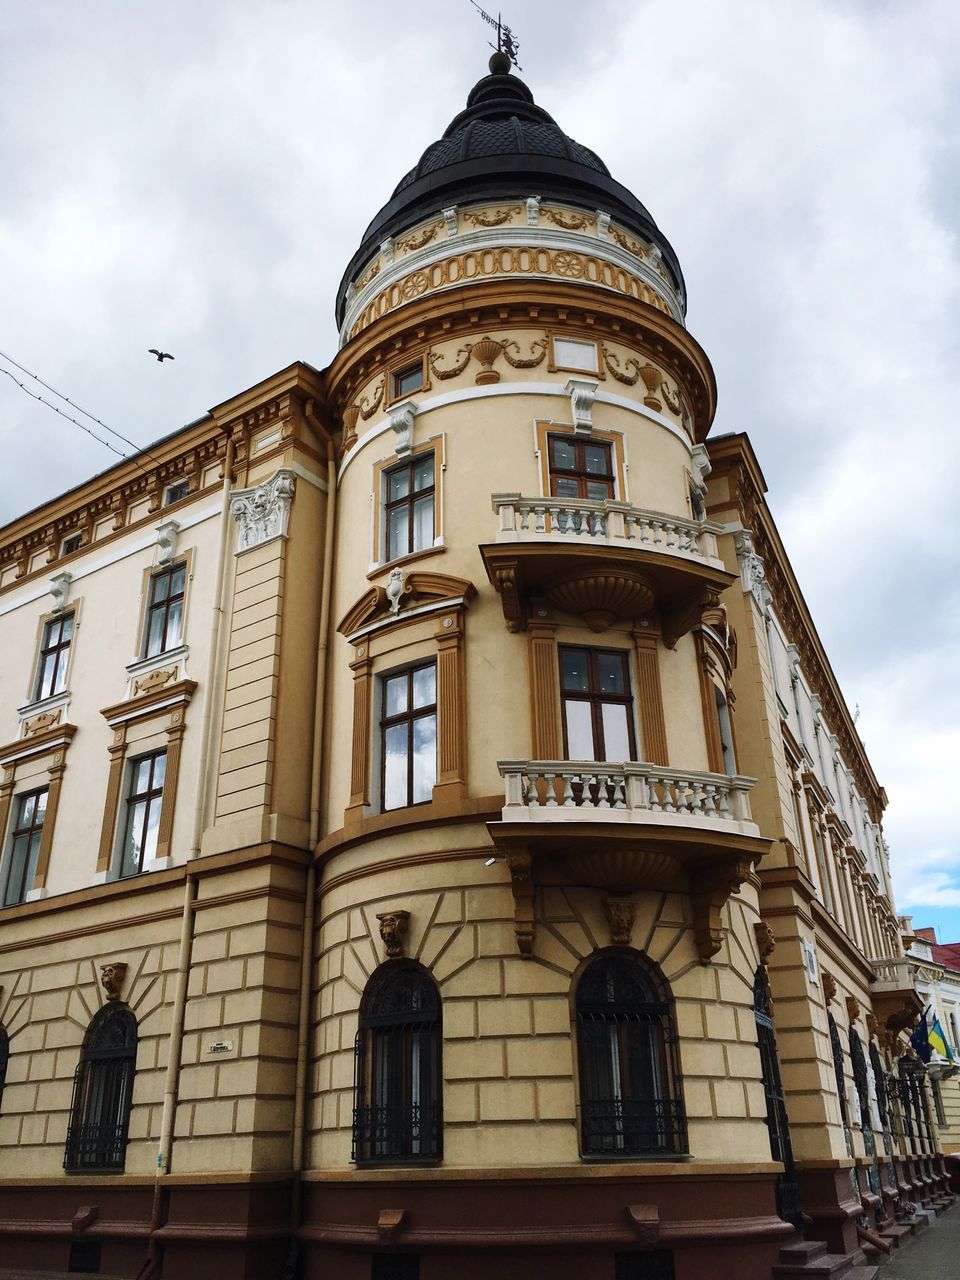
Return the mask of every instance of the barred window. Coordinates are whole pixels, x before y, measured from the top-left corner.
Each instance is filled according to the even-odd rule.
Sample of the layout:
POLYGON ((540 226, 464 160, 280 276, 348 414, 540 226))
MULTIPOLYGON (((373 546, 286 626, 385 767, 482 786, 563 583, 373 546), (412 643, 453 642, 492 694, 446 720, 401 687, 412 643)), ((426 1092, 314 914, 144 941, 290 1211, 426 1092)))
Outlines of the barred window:
POLYGON ((414 961, 388 960, 370 978, 361 1002, 360 1023, 355 1046, 355 1098, 352 1159, 358 1162, 413 1162, 438 1160, 442 1152, 441 1092, 441 1011, 439 993, 429 973, 414 961))
POLYGON ((0 1106, 2 1106, 2 1100, 9 1058, 9 1037, 5 1027, 0 1022, 0 1106))
POLYGON ((656 966, 638 953, 621 951, 599 955, 582 974, 575 992, 580 1085, 581 1146, 584 1156, 610 1156, 683 1152, 686 1148, 686 1123, 682 1099, 676 1033, 669 987, 656 966))
POLYGON ((82 1044, 80 1060, 76 1071, 63 1168, 69 1171, 118 1171, 124 1168, 138 1041, 138 1028, 134 1015, 126 1005, 110 1002, 93 1017, 82 1044))

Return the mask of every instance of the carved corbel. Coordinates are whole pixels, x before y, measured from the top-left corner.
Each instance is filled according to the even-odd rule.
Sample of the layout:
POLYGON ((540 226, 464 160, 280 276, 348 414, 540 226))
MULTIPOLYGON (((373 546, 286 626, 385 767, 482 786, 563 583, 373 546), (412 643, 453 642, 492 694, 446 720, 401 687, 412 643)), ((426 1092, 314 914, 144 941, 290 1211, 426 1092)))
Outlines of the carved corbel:
POLYGON ((760 964, 766 966, 770 956, 776 947, 776 940, 770 925, 764 921, 756 921, 754 925, 754 931, 757 944, 760 964))
POLYGON ((176 555, 178 534, 180 529, 178 522, 172 520, 157 525, 157 565, 167 565, 171 563, 176 555))
POLYGON ((636 911, 636 902, 633 898, 619 897, 604 897, 603 904, 610 928, 610 937, 611 945, 631 946, 636 911))
POLYGON ((607 212, 598 209, 596 212, 597 237, 604 240, 607 239, 611 219, 611 215, 607 212))
POLYGON ((389 411, 390 424, 395 434, 395 453, 401 457, 408 455, 411 451, 413 446, 413 431, 414 419, 419 409, 419 405, 413 401, 408 400, 391 407, 389 411))
POLYGON ((541 196, 529 196, 526 201, 527 224, 532 227, 538 225, 540 212, 540 208, 541 196))
POLYGON ((829 1006, 837 996, 837 984, 835 979, 832 974, 824 969, 821 974, 823 991, 826 1005, 829 1006))
POLYGON ((565 391, 570 396, 573 422, 575 434, 590 434, 593 428, 592 411, 598 387, 597 381, 571 377, 565 385, 565 391))
POLYGON ((527 958, 532 955, 534 935, 534 889, 532 873, 532 858, 529 852, 511 852, 506 854, 505 860, 510 873, 514 900, 515 932, 518 949, 522 957, 527 958))
POLYGON ((72 576, 69 572, 61 572, 51 577, 50 593, 53 598, 53 612, 61 612, 66 606, 68 602, 69 592, 72 576))
POLYGON ((865 1021, 868 1035, 868 1039, 878 1038, 879 1032, 879 1024, 876 1015, 869 1011, 865 1016, 865 1021))
POLYGON ((380 923, 379 930, 381 938, 384 942, 387 958, 402 958, 404 945, 409 923, 410 912, 406 910, 395 910, 376 914, 380 923))
POLYGON ((128 966, 125 962, 114 961, 100 966, 101 970, 101 983, 108 1001, 114 1002, 121 1000, 121 992, 128 966))
POLYGON ((704 610, 715 609, 719 606, 719 592, 713 589, 705 589, 700 595, 695 597, 686 605, 673 609, 664 609, 662 621, 662 634, 664 643, 668 649, 674 649, 679 639, 701 623, 704 610))
POLYGON ((848 1018, 851 1024, 857 1020, 860 1012, 860 1005, 856 998, 852 996, 847 996, 845 1002, 848 1018))
POLYGON ((442 215, 446 229, 448 238, 458 235, 459 225, 457 206, 452 206, 442 210, 442 215))
POLYGON ((651 1249, 656 1248, 659 1242, 659 1208, 655 1205, 628 1205, 625 1210, 629 1223, 638 1237, 638 1242, 642 1247, 651 1249))
POLYGON ((379 1214, 377 1225, 378 1237, 381 1244, 390 1245, 395 1243, 397 1234, 401 1229, 407 1216, 407 1211, 403 1209, 382 1209, 379 1214))
POLYGON ((723 939, 722 910, 731 895, 739 893, 740 887, 750 874, 752 863, 750 858, 732 858, 726 864, 713 870, 694 871, 693 878, 696 889, 691 895, 694 933, 701 963, 707 964, 721 948, 723 939))
POLYGON ((525 616, 519 588, 519 568, 516 561, 496 564, 492 572, 493 584, 501 599, 501 606, 508 630, 514 633, 523 630, 525 625, 525 616))

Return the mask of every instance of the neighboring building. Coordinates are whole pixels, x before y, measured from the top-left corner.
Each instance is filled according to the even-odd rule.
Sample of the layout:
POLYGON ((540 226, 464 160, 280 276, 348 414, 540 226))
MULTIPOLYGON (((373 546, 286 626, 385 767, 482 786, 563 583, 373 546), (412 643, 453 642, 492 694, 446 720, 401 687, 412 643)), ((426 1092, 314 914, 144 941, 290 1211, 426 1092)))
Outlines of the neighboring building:
POLYGON ((0 1116, 0 1227, 11 1266, 174 1278, 267 1277, 473 1277, 765 1277, 797 1231, 857 1259, 867 1230, 894 1237, 912 1202, 945 1203, 927 1076, 904 1047, 921 1005, 894 909, 880 825, 885 803, 768 513, 760 468, 744 435, 708 439, 716 392, 708 358, 684 327, 685 288, 675 254, 644 208, 589 150, 566 136, 495 54, 494 69, 368 227, 336 299, 342 346, 325 371, 296 363, 129 460, 0 530, 0 823, 4 834, 0 928, 0 1059, 9 1046, 0 1116))
POLYGON ((943 1049, 933 1046, 928 1070, 942 1147, 945 1153, 960 1152, 960 943, 938 944, 933 928, 912 929, 912 917, 904 916, 901 921, 908 956, 918 961, 918 994, 928 1012, 926 1025, 931 1029, 937 1021, 942 1035, 943 1049))

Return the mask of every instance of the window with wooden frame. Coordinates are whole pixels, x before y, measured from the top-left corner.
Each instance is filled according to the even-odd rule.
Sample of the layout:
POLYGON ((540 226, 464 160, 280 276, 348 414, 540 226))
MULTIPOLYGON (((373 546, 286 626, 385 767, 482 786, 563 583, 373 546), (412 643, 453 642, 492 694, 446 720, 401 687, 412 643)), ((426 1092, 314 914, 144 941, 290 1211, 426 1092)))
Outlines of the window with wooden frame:
POLYGON ((33 691, 33 700, 39 701, 62 692, 65 688, 69 653, 74 631, 75 614, 71 611, 51 618, 44 624, 36 676, 33 691))
POLYGON ((68 1171, 123 1171, 125 1161, 138 1043, 138 1023, 131 1010, 122 1003, 107 1003, 92 1019, 85 1035, 75 1076, 69 1126, 65 1145, 64 1168, 68 1171))
POLYGON ((391 561, 434 546, 436 523, 436 458, 432 449, 420 453, 384 472, 383 518, 385 543, 383 551, 384 561, 391 561))
POLYGON ((390 959, 372 974, 362 997, 355 1049, 356 1072, 352 1159, 358 1162, 414 1162, 439 1160, 442 1152, 442 1040, 440 996, 432 977, 421 965, 411 960, 390 959))
POLYGON ((181 562, 154 572, 150 577, 144 632, 143 657, 149 658, 179 647, 182 640, 183 615, 186 575, 186 562, 181 562))
POLYGON ((7 858, 3 901, 4 907, 24 902, 34 882, 38 862, 49 789, 44 787, 17 796, 7 858))
POLYGON ((423 388, 425 384, 424 367, 424 362, 421 358, 393 371, 390 375, 390 400, 401 399, 423 388))
POLYGON ((570 435, 551 435, 548 439, 550 490, 551 496, 598 500, 613 499, 615 495, 614 465, 611 444, 595 440, 583 440, 570 435))
POLYGON ((619 762, 637 759, 634 713, 627 652, 622 651, 560 646, 561 701, 565 759, 619 762))
POLYGON ((381 806, 384 811, 431 802, 437 778, 437 695, 436 664, 433 660, 381 678, 381 806))
POLYGON ((142 872, 146 864, 156 858, 167 755, 166 749, 161 749, 130 761, 122 842, 120 851, 119 870, 120 877, 134 876, 142 872))
POLYGON ((581 1147, 584 1157, 614 1157, 685 1152, 687 1138, 677 1046, 678 1041, 669 986, 656 966, 638 953, 621 949, 618 953, 603 953, 589 963, 576 985, 575 1004, 579 1078, 581 1147))

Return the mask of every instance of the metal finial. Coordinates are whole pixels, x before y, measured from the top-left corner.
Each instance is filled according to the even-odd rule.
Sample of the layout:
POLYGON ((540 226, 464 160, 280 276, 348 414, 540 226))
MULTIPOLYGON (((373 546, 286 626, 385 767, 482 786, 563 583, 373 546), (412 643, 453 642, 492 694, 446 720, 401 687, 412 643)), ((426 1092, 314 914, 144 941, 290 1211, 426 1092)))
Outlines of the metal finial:
POLYGON ((491 73, 496 74, 508 73, 511 65, 522 71, 517 59, 519 45, 510 27, 503 23, 499 12, 496 19, 482 9, 476 0, 469 0, 485 21, 497 31, 497 44, 490 46, 496 50, 489 62, 491 73))

